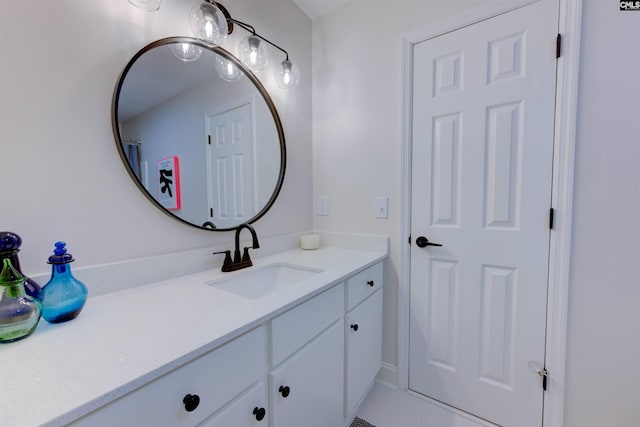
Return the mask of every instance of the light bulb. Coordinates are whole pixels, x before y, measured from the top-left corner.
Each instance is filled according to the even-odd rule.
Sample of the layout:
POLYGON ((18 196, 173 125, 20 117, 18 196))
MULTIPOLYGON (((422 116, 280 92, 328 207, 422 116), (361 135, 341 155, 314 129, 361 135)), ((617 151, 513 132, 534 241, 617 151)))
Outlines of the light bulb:
POLYGON ((221 10, 213 4, 204 1, 195 4, 191 9, 189 14, 189 18, 191 29, 195 37, 199 39, 207 42, 213 45, 219 45, 224 42, 228 34, 228 26, 227 19, 221 10))
POLYGON ((190 62, 195 61, 200 58, 202 52, 201 48, 190 43, 186 43, 181 43, 170 44, 170 48, 172 52, 176 57, 182 61, 186 62, 190 62))
POLYGON ((227 59, 219 55, 216 56, 215 67, 217 72, 220 78, 226 81, 233 82, 240 80, 244 75, 241 69, 238 68, 234 63, 227 59))
POLYGON ((280 88, 286 90, 290 90, 294 88, 298 85, 300 78, 300 73, 298 67, 293 63, 287 59, 282 62, 277 83, 280 88))
POLYGON ((253 71, 260 71, 264 69, 268 63, 268 51, 265 43, 263 43, 257 35, 251 35, 241 40, 239 47, 239 56, 242 62, 253 71))

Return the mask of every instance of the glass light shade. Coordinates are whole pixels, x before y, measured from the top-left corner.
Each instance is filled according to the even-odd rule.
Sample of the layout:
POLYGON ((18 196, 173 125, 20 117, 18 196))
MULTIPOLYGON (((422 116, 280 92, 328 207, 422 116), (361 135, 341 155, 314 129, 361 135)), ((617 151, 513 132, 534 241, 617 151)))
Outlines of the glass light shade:
POLYGON ((129 3, 143 10, 151 12, 159 10, 163 0, 129 0, 129 3))
POLYGON ((277 81, 278 86, 282 89, 287 90, 291 90, 295 88, 298 84, 300 79, 300 72, 297 66, 289 60, 287 59, 282 62, 277 81))
POLYGON ((219 45, 223 43, 228 35, 228 26, 227 19, 219 8, 212 4, 204 1, 195 4, 191 9, 189 18, 191 29, 195 37, 199 39, 207 42, 213 45, 219 45))
POLYGON ((173 54, 179 59, 185 62, 191 62, 195 61, 200 58, 203 49, 190 43, 177 43, 171 45, 170 48, 173 54))
POLYGON ((216 56, 215 67, 217 72, 220 78, 226 81, 233 82, 238 81, 242 78, 244 74, 234 63, 219 55, 216 56))
POLYGON ((268 63, 268 51, 265 43, 258 37, 254 35, 250 35, 242 40, 239 45, 239 56, 242 62, 249 68, 254 71, 260 71, 264 69, 268 63))

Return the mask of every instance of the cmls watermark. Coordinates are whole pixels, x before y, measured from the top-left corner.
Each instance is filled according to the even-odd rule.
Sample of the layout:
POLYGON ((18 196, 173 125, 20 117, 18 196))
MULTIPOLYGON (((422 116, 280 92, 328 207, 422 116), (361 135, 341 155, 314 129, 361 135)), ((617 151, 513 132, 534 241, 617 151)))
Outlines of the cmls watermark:
POLYGON ((623 11, 640 11, 640 1, 630 1, 620 0, 619 5, 620 3, 620 10, 623 11))

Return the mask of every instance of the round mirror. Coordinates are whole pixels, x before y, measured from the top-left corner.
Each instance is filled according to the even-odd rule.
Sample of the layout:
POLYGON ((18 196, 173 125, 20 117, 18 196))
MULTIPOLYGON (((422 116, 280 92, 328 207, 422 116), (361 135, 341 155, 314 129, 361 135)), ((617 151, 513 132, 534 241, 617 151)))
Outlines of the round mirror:
POLYGON ((128 172, 144 195, 167 214, 180 221, 202 229, 225 231, 233 229, 243 223, 252 223, 265 214, 274 202, 282 185, 286 163, 285 141, 281 122, 272 100, 258 79, 234 56, 222 48, 209 46, 193 38, 173 37, 153 42, 136 53, 123 70, 114 93, 112 108, 112 123, 117 148, 128 172))

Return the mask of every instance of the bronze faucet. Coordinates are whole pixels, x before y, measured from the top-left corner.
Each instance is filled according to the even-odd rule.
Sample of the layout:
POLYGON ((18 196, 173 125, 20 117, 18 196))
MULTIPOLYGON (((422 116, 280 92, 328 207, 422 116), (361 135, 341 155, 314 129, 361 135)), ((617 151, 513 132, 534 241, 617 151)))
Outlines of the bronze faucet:
POLYGON ((214 254, 225 254, 225 258, 221 270, 223 272, 230 272, 249 267, 253 265, 248 252, 249 247, 244 247, 243 254, 240 254, 240 233, 243 228, 247 228, 250 232, 252 236, 252 249, 258 249, 260 246, 255 229, 250 225, 246 223, 240 225, 236 228, 235 239, 235 247, 233 261, 229 250, 218 252, 214 252, 214 254))

